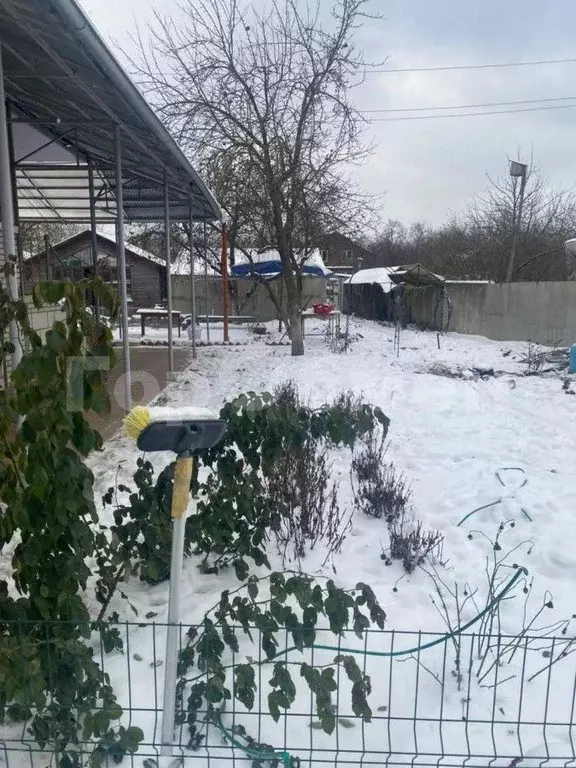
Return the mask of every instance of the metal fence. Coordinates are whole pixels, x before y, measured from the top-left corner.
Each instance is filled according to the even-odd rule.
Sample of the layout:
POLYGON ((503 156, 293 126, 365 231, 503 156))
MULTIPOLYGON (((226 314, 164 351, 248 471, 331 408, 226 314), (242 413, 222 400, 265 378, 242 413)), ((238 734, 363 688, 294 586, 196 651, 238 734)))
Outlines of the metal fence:
MULTIPOLYGON (((337 639, 329 631, 319 631, 315 647, 302 653, 289 650, 294 643, 287 632, 275 660, 298 665, 303 661, 318 668, 332 663, 338 654, 353 653, 361 670, 371 677, 372 690, 369 700, 374 715, 365 723, 351 712, 351 685, 341 667, 337 668, 338 693, 334 695, 336 727, 331 736, 318 729, 314 700, 295 665, 290 667, 297 691, 293 705, 276 724, 268 712, 267 699, 272 668, 261 648, 259 632, 254 628, 251 640, 237 627, 240 650, 225 657, 231 679, 233 665, 254 663, 258 688, 252 712, 233 698, 222 716, 222 728, 213 722, 202 724, 203 740, 199 750, 190 750, 187 724, 179 725, 169 753, 194 766, 227 767, 282 765, 281 757, 271 763, 266 755, 284 753, 303 766, 431 766, 478 768, 493 767, 568 766, 576 761, 573 733, 576 695, 576 640, 567 636, 547 637, 538 632, 516 636, 467 634, 409 654, 393 655, 443 637, 423 632, 368 631, 360 642, 353 634, 337 639), (243 733, 265 746, 260 760, 231 743, 230 734, 236 734, 233 742, 244 742, 243 733)), ((123 649, 106 654, 98 631, 92 633, 94 656, 107 674, 124 712, 119 725, 140 727, 145 735, 137 753, 126 758, 123 764, 160 765, 161 755, 162 698, 166 625, 155 623, 118 623, 123 649)), ((7 723, 0 727, 0 760, 9 768, 36 768, 55 763, 56 749, 40 748, 28 731, 29 722, 7 723)), ((87 762, 94 743, 86 740, 78 746, 87 762)), ((181 647, 185 647, 190 626, 181 627, 181 647)), ((5 625, 0 628, 0 651, 7 632, 5 625)), ((0 680, 4 656, 0 653, 0 680)))

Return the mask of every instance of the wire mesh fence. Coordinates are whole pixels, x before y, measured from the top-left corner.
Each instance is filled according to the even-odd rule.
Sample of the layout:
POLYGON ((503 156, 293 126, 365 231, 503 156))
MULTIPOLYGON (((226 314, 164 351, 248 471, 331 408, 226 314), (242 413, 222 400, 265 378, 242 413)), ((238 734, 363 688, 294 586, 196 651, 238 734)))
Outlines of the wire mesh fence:
MULTIPOLYGON (((290 667, 297 690, 293 704, 276 723, 267 710, 273 666, 262 649, 260 632, 254 627, 249 638, 240 627, 230 627, 239 638, 239 649, 223 658, 231 680, 237 664, 252 664, 255 670, 256 698, 251 712, 233 696, 219 718, 209 717, 206 703, 200 705, 197 724, 203 737, 199 747, 191 749, 187 717, 189 685, 211 673, 189 670, 177 706, 177 726, 172 745, 163 750, 161 736, 166 624, 126 622, 116 625, 122 646, 106 654, 104 633, 110 626, 93 626, 89 642, 95 659, 107 675, 124 713, 117 723, 127 728, 138 726, 145 736, 136 753, 125 757, 125 764, 153 766, 167 753, 194 765, 216 767, 281 765, 322 766, 430 766, 461 767, 568 766, 575 762, 574 715, 576 696, 576 639, 521 633, 517 636, 467 634, 450 638, 424 632, 366 631, 361 641, 352 635, 338 638, 326 630, 318 631, 315 646, 302 652, 294 650, 290 632, 281 639, 275 661, 290 667), (314 697, 298 672, 302 662, 321 668, 334 663, 335 656, 353 654, 361 670, 370 677, 372 719, 366 723, 352 711, 351 685, 340 666, 335 667, 338 690, 333 697, 336 727, 330 736, 322 731, 316 714, 314 697), (441 643, 423 651, 419 647, 437 638, 441 643), (255 754, 246 748, 247 738, 259 746, 255 754)), ((39 745, 30 728, 34 710, 22 721, 5 717, 0 728, 0 759, 9 768, 37 768, 59 762, 58 744, 39 745)), ((24 649, 30 641, 50 640, 57 627, 49 622, 42 625, 22 623, 0 626, 0 678, 2 682, 7 638, 18 639, 24 649)), ((75 748, 87 765, 96 740, 81 737, 75 748)), ((191 627, 181 626, 180 647, 185 650, 191 627)))

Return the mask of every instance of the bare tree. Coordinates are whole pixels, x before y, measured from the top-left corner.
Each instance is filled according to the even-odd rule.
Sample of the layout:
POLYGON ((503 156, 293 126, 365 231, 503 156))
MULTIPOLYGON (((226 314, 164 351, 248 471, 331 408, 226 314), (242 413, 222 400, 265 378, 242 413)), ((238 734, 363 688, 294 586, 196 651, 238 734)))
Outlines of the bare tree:
POLYGON ((361 212, 361 196, 346 175, 346 167, 365 158, 368 149, 361 141, 365 122, 349 101, 350 90, 362 83, 367 64, 353 42, 357 29, 368 17, 367 8, 371 0, 332 0, 331 8, 304 0, 278 0, 252 5, 251 0, 184 0, 178 20, 157 15, 148 42, 140 38, 140 61, 135 64, 141 83, 161 115, 186 149, 204 164, 210 162, 228 170, 223 186, 215 191, 230 214, 235 249, 246 231, 279 251, 287 297, 286 322, 291 334, 293 355, 304 354, 300 317, 302 305, 302 250, 310 246, 319 230, 353 222, 361 212))
MULTIPOLYGON (((528 168, 522 217, 519 226, 519 238, 516 264, 511 277, 516 280, 566 279, 566 258, 564 252, 564 242, 574 230, 576 219, 576 204, 572 191, 551 188, 538 167, 531 161, 528 168)), ((506 276, 506 267, 514 234, 514 225, 519 213, 520 181, 506 173, 496 178, 489 178, 489 186, 486 192, 474 201, 467 215, 470 240, 477 261, 483 265, 486 275, 501 282, 506 276)))
MULTIPOLYGON (((501 281, 505 278, 519 207, 519 182, 508 174, 489 179, 488 188, 474 200, 465 212, 436 227, 417 224, 408 229, 398 222, 390 220, 371 247, 377 252, 378 263, 385 265, 404 264, 419 261, 435 272, 454 279, 485 279, 501 281)), ((570 190, 552 189, 532 161, 528 170, 524 204, 520 225, 516 264, 513 273, 513 280, 536 281, 566 279, 569 267, 565 254, 564 241, 576 233, 576 201, 570 190)))

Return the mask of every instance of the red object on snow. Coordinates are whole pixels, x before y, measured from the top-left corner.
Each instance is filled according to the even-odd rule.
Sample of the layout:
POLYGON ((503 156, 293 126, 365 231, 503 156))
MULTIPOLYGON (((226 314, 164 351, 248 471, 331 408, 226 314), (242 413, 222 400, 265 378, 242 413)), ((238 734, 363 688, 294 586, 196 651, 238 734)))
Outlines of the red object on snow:
POLYGON ((313 305, 314 314, 326 316, 335 310, 335 305, 326 303, 318 303, 313 305))

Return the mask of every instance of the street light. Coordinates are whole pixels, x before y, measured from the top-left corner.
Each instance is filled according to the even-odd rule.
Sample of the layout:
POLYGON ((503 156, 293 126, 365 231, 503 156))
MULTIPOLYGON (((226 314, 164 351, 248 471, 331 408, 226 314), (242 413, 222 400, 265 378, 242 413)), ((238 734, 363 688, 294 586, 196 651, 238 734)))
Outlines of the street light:
POLYGON ((513 223, 514 230, 511 249, 506 278, 506 282, 511 282, 513 274, 517 248, 519 239, 525 193, 528 165, 515 161, 510 161, 510 176, 513 178, 520 178, 520 186, 518 212, 513 223))

